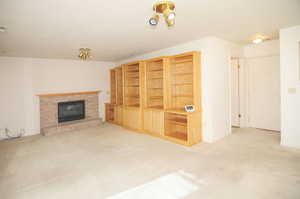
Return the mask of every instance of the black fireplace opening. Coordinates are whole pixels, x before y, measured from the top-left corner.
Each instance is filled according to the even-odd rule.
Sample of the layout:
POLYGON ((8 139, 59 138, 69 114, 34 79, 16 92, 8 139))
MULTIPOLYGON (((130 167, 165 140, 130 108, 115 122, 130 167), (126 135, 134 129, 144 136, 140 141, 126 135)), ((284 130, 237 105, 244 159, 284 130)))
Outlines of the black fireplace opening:
POLYGON ((85 117, 85 101, 83 100, 79 100, 81 101, 77 101, 59 102, 58 105, 58 121, 59 123, 71 121, 84 119, 85 117))

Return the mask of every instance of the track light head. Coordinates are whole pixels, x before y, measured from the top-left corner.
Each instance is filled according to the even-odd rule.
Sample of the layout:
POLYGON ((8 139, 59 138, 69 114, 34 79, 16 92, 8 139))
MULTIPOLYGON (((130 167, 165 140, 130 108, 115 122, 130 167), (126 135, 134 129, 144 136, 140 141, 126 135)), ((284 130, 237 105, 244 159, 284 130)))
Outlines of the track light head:
POLYGON ((175 23, 175 19, 171 20, 167 19, 165 20, 168 26, 169 27, 173 26, 175 23))
POLYGON ((170 12, 168 16, 168 20, 174 20, 176 15, 175 12, 170 12))
POLYGON ((156 26, 158 23, 159 19, 159 15, 156 14, 152 16, 149 20, 149 24, 152 26, 156 26))

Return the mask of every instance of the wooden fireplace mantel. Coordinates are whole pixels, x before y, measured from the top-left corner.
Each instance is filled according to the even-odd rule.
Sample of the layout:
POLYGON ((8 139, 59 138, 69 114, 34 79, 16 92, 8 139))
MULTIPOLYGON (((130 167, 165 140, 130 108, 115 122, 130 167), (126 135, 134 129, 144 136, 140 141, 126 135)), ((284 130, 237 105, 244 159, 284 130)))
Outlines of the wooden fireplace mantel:
POLYGON ((85 95, 98 94, 102 91, 98 90, 97 91, 93 91, 79 92, 62 93, 57 93, 43 94, 39 94, 36 96, 43 97, 50 97, 63 96, 78 95, 85 95))

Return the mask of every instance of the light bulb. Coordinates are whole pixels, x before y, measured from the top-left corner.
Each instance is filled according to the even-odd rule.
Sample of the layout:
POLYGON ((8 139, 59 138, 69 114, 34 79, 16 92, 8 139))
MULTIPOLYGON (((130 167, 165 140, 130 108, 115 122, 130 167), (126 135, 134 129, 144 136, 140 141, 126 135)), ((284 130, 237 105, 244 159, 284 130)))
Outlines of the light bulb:
POLYGON ((156 26, 157 25, 159 20, 159 16, 157 14, 153 16, 149 19, 149 24, 153 26, 156 26))
POLYGON ((172 20, 175 19, 176 14, 174 13, 176 12, 170 12, 168 16, 168 20, 172 20))
POLYGON ((262 42, 264 40, 260 38, 256 38, 258 39, 254 39, 253 42, 253 43, 257 44, 262 42))

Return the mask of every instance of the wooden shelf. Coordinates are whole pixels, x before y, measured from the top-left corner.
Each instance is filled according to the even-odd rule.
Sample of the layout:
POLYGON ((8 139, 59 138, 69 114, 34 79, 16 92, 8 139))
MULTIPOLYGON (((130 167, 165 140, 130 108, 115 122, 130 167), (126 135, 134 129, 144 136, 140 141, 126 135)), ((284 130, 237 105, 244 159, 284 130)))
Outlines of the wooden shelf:
POLYGON ((186 63, 192 63, 192 60, 190 59, 184 59, 180 60, 173 60, 172 63, 173 65, 173 63, 177 64, 186 63))
POLYGON ((127 77, 127 79, 139 79, 139 77, 127 77))
POLYGON ((137 108, 141 106, 138 104, 133 104, 131 105, 127 105, 127 107, 132 107, 137 108))
POLYGON ((149 106, 148 109, 154 109, 163 110, 163 106, 149 106))
POLYGON ((171 85, 178 86, 191 85, 193 85, 193 83, 174 83, 171 85))
POLYGON ((164 88, 147 88, 150 89, 157 89, 162 90, 164 88))
POLYGON ((158 79, 163 79, 163 77, 153 77, 151 78, 147 78, 151 80, 158 79))
POLYGON ((126 96, 126 98, 139 98, 139 96, 126 96))
POLYGON ((139 85, 129 85, 126 87, 139 87, 139 85))
POLYGON ((138 73, 140 71, 138 70, 128 70, 125 72, 130 73, 138 73))
POLYGON ((171 132, 167 134, 165 134, 165 136, 181 140, 182 141, 187 141, 187 134, 184 132, 171 132))
POLYGON ((175 95, 171 96, 176 98, 177 97, 193 97, 193 95, 175 95))
POLYGON ((193 73, 191 72, 181 72, 183 73, 179 72, 174 73, 173 74, 178 76, 189 75, 193 75, 193 73))
POLYGON ((168 120, 169 123, 176 125, 187 126, 187 123, 185 122, 180 122, 173 120, 168 120))
POLYGON ((162 96, 151 96, 148 98, 155 99, 160 99, 164 97, 162 96))
POLYGON ((185 109, 166 109, 165 111, 169 113, 173 113, 178 114, 187 115, 195 113, 196 112, 186 112, 185 109))

